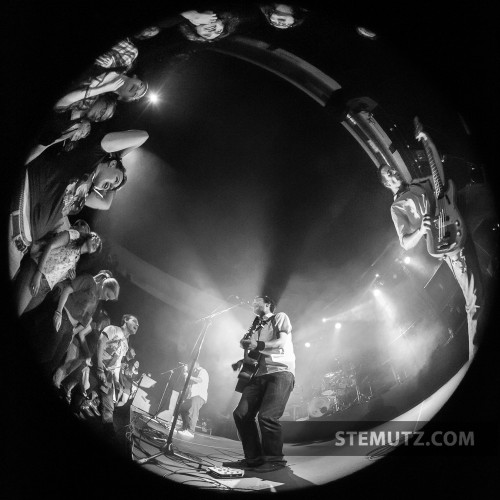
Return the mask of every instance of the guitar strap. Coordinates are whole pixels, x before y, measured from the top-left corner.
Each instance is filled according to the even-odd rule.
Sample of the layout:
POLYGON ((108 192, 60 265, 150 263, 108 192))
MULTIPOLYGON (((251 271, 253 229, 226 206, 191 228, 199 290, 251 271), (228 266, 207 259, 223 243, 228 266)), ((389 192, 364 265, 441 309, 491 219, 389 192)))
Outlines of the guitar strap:
MULTIPOLYGON (((260 336, 263 326, 264 326, 269 322, 271 322, 273 329, 273 331, 277 329, 276 324, 275 315, 271 316, 271 317, 263 322, 262 323, 258 333, 258 340, 260 340, 260 336)), ((278 331, 278 335, 279 337, 279 333, 278 331)))

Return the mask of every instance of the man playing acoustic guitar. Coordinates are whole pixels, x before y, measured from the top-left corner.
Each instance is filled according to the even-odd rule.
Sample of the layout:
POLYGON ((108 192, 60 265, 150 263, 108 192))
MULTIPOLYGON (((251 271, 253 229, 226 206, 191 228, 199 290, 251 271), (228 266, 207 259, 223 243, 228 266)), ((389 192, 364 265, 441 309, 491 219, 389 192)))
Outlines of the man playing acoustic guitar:
POLYGON ((245 459, 237 462, 227 462, 222 465, 260 472, 270 472, 284 467, 286 463, 283 456, 283 441, 280 420, 295 382, 295 358, 291 334, 292 328, 288 315, 282 312, 274 314, 276 303, 267 296, 259 296, 254 299, 252 306, 257 317, 248 334, 239 342, 245 353, 242 371, 247 367, 255 371, 243 387, 240 401, 233 415, 243 447, 245 459), (256 416, 260 430, 261 440, 257 425, 256 416), (252 356, 247 356, 247 350, 252 356))
MULTIPOLYGON (((410 183, 406 182, 398 170, 383 163, 379 168, 379 173, 382 184, 394 194, 394 200, 391 206, 391 215, 402 247, 407 250, 415 247, 425 235, 428 239, 433 224, 437 224, 433 219, 436 204, 435 187, 432 176, 414 180, 410 183)), ((478 311, 480 304, 479 298, 482 294, 482 280, 473 241, 469 235, 462 246, 449 253, 444 253, 440 256, 448 265, 461 289, 465 299, 465 309, 467 314, 469 346, 469 360, 473 357, 477 347, 473 341, 476 334, 478 311)), ((444 172, 435 147, 428 136, 421 129, 416 137, 424 139, 433 156, 436 160, 434 164, 441 179, 444 179, 444 172)))

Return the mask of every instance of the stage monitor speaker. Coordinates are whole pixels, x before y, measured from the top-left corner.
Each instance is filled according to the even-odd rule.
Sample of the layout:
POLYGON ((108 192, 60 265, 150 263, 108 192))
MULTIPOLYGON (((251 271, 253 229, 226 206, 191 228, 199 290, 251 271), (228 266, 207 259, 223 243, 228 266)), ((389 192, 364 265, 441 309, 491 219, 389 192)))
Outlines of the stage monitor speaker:
POLYGON ((164 401, 162 404, 163 410, 158 413, 157 417, 162 420, 169 422, 171 421, 173 416, 173 412, 177 403, 179 392, 177 391, 171 391, 170 399, 167 406, 164 401))
POLYGON ((132 406, 140 409, 146 412, 146 413, 150 413, 150 411, 152 404, 150 397, 150 391, 147 389, 151 389, 155 386, 156 382, 145 374, 140 379, 136 393, 132 402, 132 406))

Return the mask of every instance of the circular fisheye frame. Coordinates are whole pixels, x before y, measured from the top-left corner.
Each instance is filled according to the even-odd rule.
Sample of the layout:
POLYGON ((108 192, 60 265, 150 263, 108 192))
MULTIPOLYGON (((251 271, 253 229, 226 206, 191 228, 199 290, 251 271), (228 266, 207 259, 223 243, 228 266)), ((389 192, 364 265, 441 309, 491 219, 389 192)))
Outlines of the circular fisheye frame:
POLYGON ((196 488, 230 491, 291 491, 325 485, 371 466, 377 459, 421 445, 430 454, 438 447, 468 446, 471 438, 461 430, 441 428, 432 420, 454 393, 475 360, 496 275, 497 215, 484 167, 471 143, 466 122, 431 84, 424 70, 412 66, 401 52, 380 43, 376 23, 373 30, 296 4, 244 4, 220 8, 180 10, 136 29, 103 48, 77 78, 62 89, 25 158, 25 175, 12 196, 9 223, 9 271, 20 328, 30 332, 28 343, 50 387, 75 420, 94 435, 120 449, 134 466, 173 483, 186 484, 186 469, 196 488))

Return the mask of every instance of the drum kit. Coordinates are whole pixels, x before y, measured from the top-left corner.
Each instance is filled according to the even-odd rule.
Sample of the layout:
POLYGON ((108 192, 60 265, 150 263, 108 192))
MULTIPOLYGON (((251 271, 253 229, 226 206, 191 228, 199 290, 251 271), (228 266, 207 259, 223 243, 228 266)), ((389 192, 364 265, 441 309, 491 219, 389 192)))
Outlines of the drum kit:
POLYGON ((313 398, 308 405, 308 413, 310 418, 318 418, 334 414, 336 412, 342 411, 350 407, 354 404, 369 400, 371 396, 371 387, 369 396, 362 394, 359 389, 356 369, 353 363, 337 357, 333 361, 333 370, 323 375, 320 385, 316 387, 313 393, 313 398))

